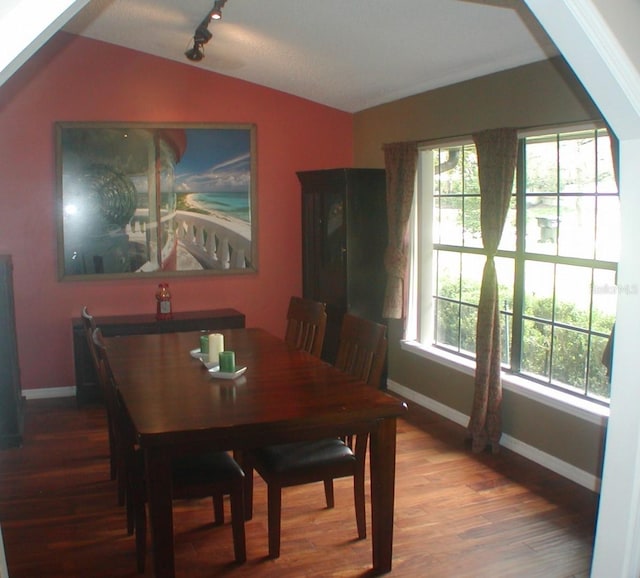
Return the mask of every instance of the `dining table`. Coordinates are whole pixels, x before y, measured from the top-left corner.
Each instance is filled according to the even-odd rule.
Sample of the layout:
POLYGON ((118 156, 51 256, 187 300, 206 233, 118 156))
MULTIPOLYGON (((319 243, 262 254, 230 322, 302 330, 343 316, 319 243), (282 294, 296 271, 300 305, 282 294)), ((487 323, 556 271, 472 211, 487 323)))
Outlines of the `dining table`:
POLYGON ((171 483, 171 463, 174 456, 209 451, 243 450, 299 440, 368 433, 370 437, 369 456, 370 470, 372 568, 374 574, 388 573, 392 566, 397 419, 407 410, 404 402, 337 369, 325 361, 287 345, 284 340, 260 328, 222 329, 224 349, 235 352, 237 377, 208 370, 199 353, 201 331, 107 337, 105 342, 112 371, 145 461, 154 576, 161 578, 175 577, 171 483))

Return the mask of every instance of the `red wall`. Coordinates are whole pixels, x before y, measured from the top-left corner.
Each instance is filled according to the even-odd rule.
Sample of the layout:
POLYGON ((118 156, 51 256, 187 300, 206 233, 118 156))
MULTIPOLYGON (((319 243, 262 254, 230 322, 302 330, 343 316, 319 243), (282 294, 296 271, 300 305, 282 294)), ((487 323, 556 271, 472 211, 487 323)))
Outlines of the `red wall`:
POLYGON ((0 89, 0 252, 13 255, 16 316, 23 389, 69 386, 74 384, 72 357, 71 321, 85 303, 95 315, 154 312, 157 278, 76 282, 57 281, 56 188, 54 125, 56 121, 226 122, 257 125, 257 168, 259 272, 251 275, 169 277, 175 312, 229 306, 245 312, 248 326, 261 326, 281 336, 289 295, 301 293, 301 251, 299 186, 295 171, 352 165, 352 115, 273 90, 108 44, 59 33, 0 89))

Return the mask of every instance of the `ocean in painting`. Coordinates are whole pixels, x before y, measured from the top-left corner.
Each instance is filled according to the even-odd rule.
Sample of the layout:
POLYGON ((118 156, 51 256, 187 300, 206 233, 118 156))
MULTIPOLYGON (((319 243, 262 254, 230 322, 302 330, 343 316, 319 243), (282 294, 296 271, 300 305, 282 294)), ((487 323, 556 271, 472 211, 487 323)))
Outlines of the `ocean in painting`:
POLYGON ((187 195, 179 195, 187 204, 191 205, 195 208, 214 213, 223 213, 231 217, 234 217, 247 223, 251 223, 250 214, 249 195, 245 192, 214 192, 210 193, 190 193, 187 195))

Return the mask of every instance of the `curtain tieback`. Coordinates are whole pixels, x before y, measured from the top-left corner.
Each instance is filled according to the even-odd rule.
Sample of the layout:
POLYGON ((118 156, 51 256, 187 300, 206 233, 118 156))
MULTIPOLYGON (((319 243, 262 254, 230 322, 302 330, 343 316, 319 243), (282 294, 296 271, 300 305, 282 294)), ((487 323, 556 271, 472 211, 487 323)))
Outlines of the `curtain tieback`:
POLYGON ((494 259, 497 255, 497 249, 493 250, 487 250, 485 247, 484 253, 488 260, 489 258, 494 259))
POLYGON ((406 271, 407 259, 405 252, 394 247, 387 247, 384 258, 385 267, 389 275, 400 278, 404 278, 404 272, 406 271))

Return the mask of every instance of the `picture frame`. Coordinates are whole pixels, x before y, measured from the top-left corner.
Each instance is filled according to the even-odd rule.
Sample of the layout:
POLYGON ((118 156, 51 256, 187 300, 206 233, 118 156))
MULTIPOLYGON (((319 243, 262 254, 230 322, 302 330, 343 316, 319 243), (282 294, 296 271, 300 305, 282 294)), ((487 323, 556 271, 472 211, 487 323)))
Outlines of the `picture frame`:
POLYGON ((93 280, 113 278, 246 274, 258 271, 256 164, 256 127, 252 124, 178 124, 57 122, 56 127, 58 274, 60 280, 93 280))

